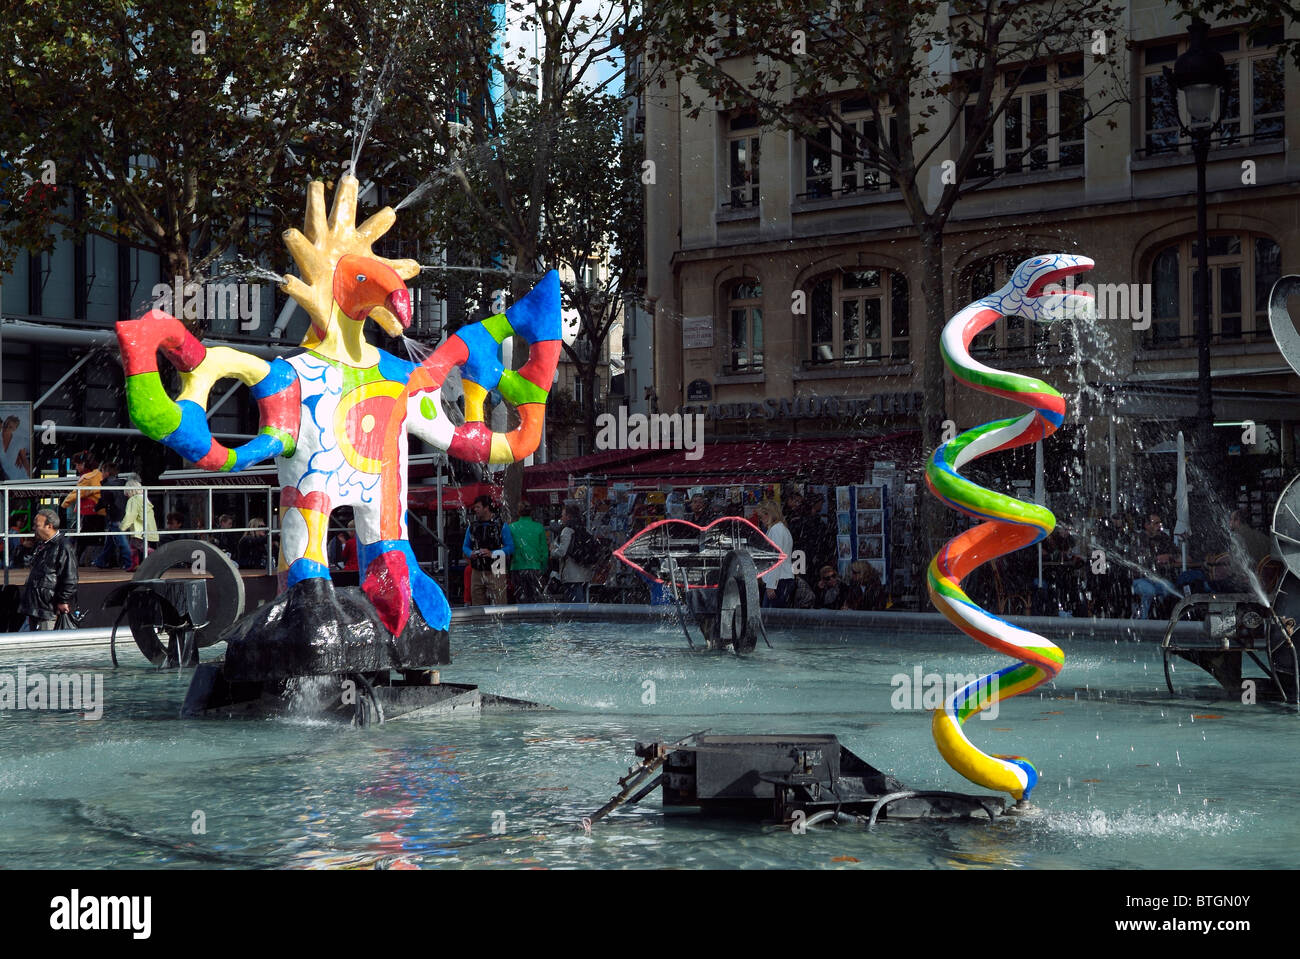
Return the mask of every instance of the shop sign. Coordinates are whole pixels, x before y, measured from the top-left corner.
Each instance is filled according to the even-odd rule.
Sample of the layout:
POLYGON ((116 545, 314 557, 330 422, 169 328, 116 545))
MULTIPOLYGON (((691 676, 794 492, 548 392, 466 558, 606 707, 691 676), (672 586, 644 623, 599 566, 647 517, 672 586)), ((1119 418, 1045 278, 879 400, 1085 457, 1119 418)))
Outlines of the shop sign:
POLYGON ((713 348, 714 321, 712 315, 696 317, 683 317, 682 325, 683 349, 713 348))
POLYGON ((801 397, 769 398, 760 401, 710 404, 694 406, 683 406, 680 412, 703 414, 710 419, 718 420, 763 418, 767 419, 788 418, 799 419, 825 417, 833 419, 873 416, 916 414, 922 410, 922 394, 918 392, 889 392, 857 397, 801 397))
POLYGON ((712 399, 712 390, 711 385, 708 381, 701 379, 697 379, 688 384, 686 397, 688 402, 706 402, 712 399))

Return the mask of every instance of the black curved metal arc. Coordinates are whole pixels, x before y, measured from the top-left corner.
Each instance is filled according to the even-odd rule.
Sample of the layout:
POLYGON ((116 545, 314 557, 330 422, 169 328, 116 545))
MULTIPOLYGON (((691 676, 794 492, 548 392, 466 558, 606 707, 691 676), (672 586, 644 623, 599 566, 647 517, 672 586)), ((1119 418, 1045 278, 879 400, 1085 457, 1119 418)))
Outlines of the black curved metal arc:
POLYGON ((243 615, 246 598, 242 577, 238 569, 226 554, 211 544, 200 540, 186 539, 165 543, 151 552, 138 567, 132 581, 163 578, 166 571, 177 565, 189 566, 195 549, 207 556, 207 621, 202 624, 193 624, 199 649, 213 645, 219 641, 223 632, 243 615))
MULTIPOLYGON (((376 712, 378 723, 382 725, 385 721, 382 705, 379 701, 374 689, 372 685, 366 677, 360 673, 352 673, 351 676, 358 680, 368 694, 376 712)), ((360 701, 358 699, 356 717, 359 719, 363 715, 360 708, 360 701)), ((357 725, 368 725, 365 723, 357 722, 357 725)))
POLYGON ((679 621, 689 646, 692 651, 696 648, 691 638, 686 624, 684 611, 680 596, 677 590, 675 575, 677 565, 674 563, 669 566, 670 583, 673 593, 674 601, 678 614, 679 621))
POLYGON ((110 655, 113 668, 118 668, 119 665, 116 654, 116 633, 127 613, 127 605, 123 603, 119 614, 113 626, 110 637, 110 655))
POLYGON ((899 799, 912 798, 928 798, 933 797, 958 799, 975 802, 988 814, 991 821, 996 818, 995 811, 989 807, 995 800, 986 800, 982 798, 943 790, 902 790, 882 797, 874 803, 868 822, 868 828, 873 829, 880 814, 886 806, 899 799))

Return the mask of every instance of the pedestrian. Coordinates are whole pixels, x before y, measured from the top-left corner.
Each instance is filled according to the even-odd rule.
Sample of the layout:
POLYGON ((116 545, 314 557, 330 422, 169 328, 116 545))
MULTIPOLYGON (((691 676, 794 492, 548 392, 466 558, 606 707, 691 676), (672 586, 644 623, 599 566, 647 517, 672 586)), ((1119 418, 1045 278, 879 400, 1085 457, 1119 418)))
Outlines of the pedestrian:
POLYGON ((72 457, 72 465, 79 478, 75 489, 66 496, 60 504, 64 510, 73 509, 78 519, 78 532, 98 532, 98 523, 91 519, 97 511, 103 477, 98 467, 98 458, 89 450, 83 450, 72 457))
POLYGON ((212 538, 215 545, 233 559, 236 553, 239 537, 233 530, 234 519, 233 514, 225 513, 218 516, 218 530, 212 538))
POLYGON ((124 479, 118 475, 118 466, 110 461, 101 466, 102 487, 99 505, 105 517, 106 533, 104 545, 92 565, 100 569, 107 569, 116 566, 129 571, 133 568, 132 554, 126 536, 121 532, 126 506, 126 497, 124 493, 124 479))
POLYGON ((144 557, 144 545, 146 541, 151 545, 157 544, 159 540, 154 511, 136 474, 125 474, 124 492, 126 504, 120 530, 131 537, 130 546, 132 553, 132 569, 136 568, 144 557))
POLYGON ((8 534, 5 541, 5 548, 4 565, 9 568, 19 568, 24 565, 27 551, 23 545, 22 517, 18 514, 12 514, 10 520, 8 534))
POLYGON ((590 582, 595 559, 592 547, 598 553, 599 547, 591 533, 586 530, 580 508, 572 503, 564 507, 562 528, 551 549, 551 555, 561 561, 560 580, 565 591, 565 602, 587 602, 587 587, 590 582))
POLYGON ((705 527, 716 518, 710 498, 702 489, 697 489, 690 498, 688 520, 698 526, 705 527))
MULTIPOLYGON (((254 517, 249 520, 249 529, 239 540, 237 546, 237 561, 240 568, 267 570, 268 564, 268 546, 265 520, 259 517, 254 517)), ((169 525, 172 516, 178 516, 178 514, 169 514, 169 525)))
POLYGON ((815 591, 817 608, 837 610, 843 605, 845 589, 838 576, 838 572, 832 566, 823 566, 820 570, 818 583, 815 591))
POLYGON ((539 603, 543 597, 544 579, 550 551, 550 543, 546 529, 532 517, 532 509, 527 503, 520 508, 520 517, 509 528, 515 549, 510 561, 510 578, 516 603, 539 603))
POLYGON ((851 581, 844 595, 843 609, 859 611, 876 611, 885 609, 886 597, 877 568, 866 560, 856 560, 850 566, 851 581))
POLYGON ((774 500, 765 499, 756 507, 755 515, 768 537, 786 556, 781 563, 760 578, 765 593, 761 598, 763 607, 787 608, 795 589, 795 579, 790 558, 794 548, 791 534, 785 523, 781 509, 774 500))
POLYGON ((27 616, 27 628, 31 630, 53 630, 60 615, 71 614, 77 598, 78 574, 76 561, 69 539, 60 531, 61 521, 57 511, 48 508, 38 511, 33 521, 33 530, 38 543, 34 552, 20 606, 20 612, 27 616))
POLYGON ((165 542, 188 538, 188 534, 183 532, 185 521, 183 514, 177 511, 167 512, 165 519, 165 528, 160 538, 165 542))
POLYGON ((802 552, 805 572, 802 577, 815 589, 820 568, 837 562, 834 530, 823 520, 820 514, 823 499, 814 496, 804 497, 796 493, 788 497, 785 513, 787 524, 790 530, 794 550, 802 552))
POLYGON ((1174 549, 1172 537, 1164 531, 1161 518, 1157 513, 1150 513, 1144 527, 1146 538, 1138 561, 1152 574, 1135 579, 1132 584, 1133 594, 1140 598, 1137 618, 1146 620, 1151 617, 1152 604, 1156 597, 1166 593, 1173 595, 1173 589, 1169 582, 1174 567, 1174 549))
POLYGON ((342 549, 342 570, 347 571, 359 571, 358 550, 358 541, 355 531, 355 520, 349 520, 347 524, 347 530, 342 549))
POLYGON ((509 557, 514 553, 514 542, 509 527, 502 524, 497 516, 497 509, 490 496, 483 494, 474 500, 471 508, 474 518, 465 532, 462 547, 463 554, 468 557, 471 570, 471 603, 476 606, 505 604, 507 600, 508 568, 509 557))

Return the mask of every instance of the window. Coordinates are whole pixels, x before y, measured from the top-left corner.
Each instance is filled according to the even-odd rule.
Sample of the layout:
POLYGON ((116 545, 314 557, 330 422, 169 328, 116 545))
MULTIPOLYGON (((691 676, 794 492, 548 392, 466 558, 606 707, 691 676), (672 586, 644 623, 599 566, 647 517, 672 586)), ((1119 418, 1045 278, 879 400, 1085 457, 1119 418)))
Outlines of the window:
POLYGON ((759 148, 760 138, 756 114, 746 114, 730 118, 727 142, 727 199, 723 206, 735 209, 756 206, 759 200, 759 148))
MULTIPOLYGON (((1267 237, 1231 234, 1213 234, 1207 240, 1207 261, 1210 289, 1209 305, 1212 344, 1271 340, 1267 317, 1267 296, 1280 274, 1280 246, 1267 237)), ((1200 304, 1198 251, 1195 239, 1188 238, 1159 250, 1151 262, 1152 306, 1152 328, 1146 333, 1144 346, 1151 349, 1196 345, 1196 322, 1200 304)))
POLYGON ((584 398, 583 395, 583 384, 581 378, 575 378, 573 382, 573 398, 575 402, 582 403, 584 398))
MULTIPOLYGON (((1278 45, 1282 38, 1282 28, 1277 26, 1253 33, 1245 29, 1210 36, 1206 43, 1224 57, 1228 73, 1228 95, 1221 107, 1222 123, 1211 147, 1221 147, 1282 140, 1284 136, 1284 63, 1278 45)), ((1158 155, 1190 150, 1190 139, 1180 139, 1176 101, 1163 74, 1187 48, 1186 38, 1147 46, 1142 52, 1142 83, 1144 126, 1143 154, 1158 155)))
MULTIPOLYGON (((974 176, 990 176, 997 172, 1015 173, 1053 169, 1082 168, 1085 156, 1084 120, 1087 110, 1083 87, 1083 59, 1078 57, 1049 64, 1026 67, 1021 71, 1015 93, 1006 101, 1006 108, 1000 120, 991 124, 971 169, 974 176)), ((963 116, 964 136, 976 135, 974 106, 966 105, 963 116)), ((992 103, 998 104, 1017 75, 1010 73, 1000 78, 992 103)))
MULTIPOLYGON (((1015 315, 1005 317, 983 331, 972 340, 969 351, 973 357, 987 357, 1002 352, 1018 353, 1051 345, 1049 324, 1031 321, 1015 315)), ((965 274, 970 303, 994 292, 1006 284, 1011 274, 1020 263, 1034 255, 1031 251, 1012 251, 987 258, 972 265, 965 274)))
POLYGON ((888 361, 906 362, 909 358, 910 328, 909 292, 906 277, 899 273, 876 269, 844 270, 813 282, 809 297, 810 313, 807 367, 819 367, 831 365, 848 366, 888 361))
POLYGON ((823 126, 813 136, 803 140, 804 190, 799 196, 812 199, 879 191, 896 187, 896 183, 870 162, 868 143, 897 142, 897 119, 891 115, 886 117, 888 139, 882 142, 868 100, 859 98, 842 101, 840 107, 843 123, 833 130, 831 126, 823 126))
POLYGON ((757 372, 763 370, 763 348, 762 293, 761 285, 757 280, 747 279, 736 282, 731 286, 729 298, 729 356, 726 372, 734 373, 757 372))
POLYGON ((597 288, 599 277, 599 262, 590 259, 584 261, 582 265, 579 280, 581 287, 588 290, 593 290, 597 288))

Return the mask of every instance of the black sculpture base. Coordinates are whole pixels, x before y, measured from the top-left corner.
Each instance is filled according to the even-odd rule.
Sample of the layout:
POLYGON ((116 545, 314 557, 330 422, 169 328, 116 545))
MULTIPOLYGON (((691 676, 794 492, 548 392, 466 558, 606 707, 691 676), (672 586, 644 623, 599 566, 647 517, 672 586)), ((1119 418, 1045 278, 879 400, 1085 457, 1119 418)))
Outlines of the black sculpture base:
POLYGON ((227 644, 223 679, 228 683, 266 683, 296 677, 372 672, 393 669, 421 669, 451 663, 448 631, 430 628, 414 605, 403 632, 396 638, 386 629, 367 596, 357 587, 336 589, 328 579, 312 578, 295 583, 285 593, 236 622, 223 634, 227 644))
POLYGON ((181 715, 187 718, 266 717, 297 714, 363 725, 406 718, 478 715, 485 711, 550 710, 546 705, 483 693, 474 685, 441 683, 436 671, 419 670, 396 673, 389 671, 298 677, 262 682, 230 682, 221 662, 200 664, 188 689, 181 715))

